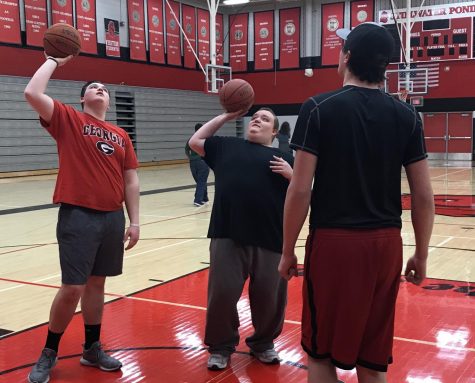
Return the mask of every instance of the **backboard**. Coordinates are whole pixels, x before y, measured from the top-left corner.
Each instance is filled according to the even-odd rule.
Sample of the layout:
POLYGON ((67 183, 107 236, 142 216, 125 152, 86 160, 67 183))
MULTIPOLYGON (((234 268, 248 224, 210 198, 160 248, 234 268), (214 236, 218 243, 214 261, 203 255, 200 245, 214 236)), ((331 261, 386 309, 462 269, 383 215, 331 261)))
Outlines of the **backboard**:
POLYGON ((228 66, 215 65, 207 64, 206 67, 206 86, 205 90, 209 93, 218 93, 220 88, 227 82, 232 79, 232 68, 228 66))

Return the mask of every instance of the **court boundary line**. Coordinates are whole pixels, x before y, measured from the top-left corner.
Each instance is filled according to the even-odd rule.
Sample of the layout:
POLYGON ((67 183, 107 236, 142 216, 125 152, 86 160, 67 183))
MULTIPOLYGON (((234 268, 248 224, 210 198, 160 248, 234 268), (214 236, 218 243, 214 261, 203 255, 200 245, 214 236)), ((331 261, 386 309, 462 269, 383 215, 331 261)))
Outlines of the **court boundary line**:
MULTIPOLYGON (((159 300, 154 299, 137 297, 130 295, 125 295, 114 293, 105 293, 105 296, 110 296, 118 298, 112 300, 106 303, 115 302, 122 299, 127 299, 140 301, 157 304, 194 309, 202 311, 206 311, 206 307, 159 300)), ((461 351, 475 352, 475 348, 451 346, 441 346, 434 342, 394 336, 393 339, 412 343, 428 345, 442 349, 461 351)), ((3 278, 0 277, 0 281, 3 280, 9 282, 50 288, 59 289, 59 286, 43 284, 3 278)), ((172 282, 182 278, 208 269, 208 267, 204 268, 172 280, 157 284, 143 290, 133 293, 133 295, 140 293, 153 288, 157 288, 166 283, 172 282)), ((38 327, 48 324, 48 322, 17 332, 13 332, 2 337, 0 337, 0 341, 7 338, 38 327)), ((296 325, 301 325, 301 321, 295 321, 285 319, 284 323, 296 325)), ((73 315, 77 315, 81 313, 80 310, 73 315)))
MULTIPOLYGON (((59 204, 48 203, 50 204, 45 204, 35 205, 23 207, 8 209, 0 209, 0 216, 21 213, 34 211, 45 210, 57 207, 59 207, 59 204)), ((154 189, 140 192, 140 196, 145 196, 154 194, 158 194, 176 191, 191 189, 196 187, 196 185, 184 185, 180 186, 172 187, 160 189, 154 189)), ((213 186, 216 183, 212 182, 206 184, 209 186, 213 186)))

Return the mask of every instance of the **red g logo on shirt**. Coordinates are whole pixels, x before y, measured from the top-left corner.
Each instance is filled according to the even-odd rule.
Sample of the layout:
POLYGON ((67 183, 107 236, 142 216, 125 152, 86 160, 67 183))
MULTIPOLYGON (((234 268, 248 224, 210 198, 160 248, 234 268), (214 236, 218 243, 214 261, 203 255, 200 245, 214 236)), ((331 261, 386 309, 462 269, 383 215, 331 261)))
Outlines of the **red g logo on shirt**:
POLYGON ((98 150, 106 155, 111 155, 114 153, 114 149, 113 145, 110 144, 102 141, 98 141, 96 144, 96 146, 98 150))

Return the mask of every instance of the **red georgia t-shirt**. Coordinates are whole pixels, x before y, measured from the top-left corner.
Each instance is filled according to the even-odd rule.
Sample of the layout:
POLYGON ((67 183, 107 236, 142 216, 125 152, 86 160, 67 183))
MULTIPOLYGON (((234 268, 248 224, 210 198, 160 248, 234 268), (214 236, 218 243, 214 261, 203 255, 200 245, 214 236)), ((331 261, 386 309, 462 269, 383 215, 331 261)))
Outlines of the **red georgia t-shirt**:
POLYGON ((138 163, 131 140, 124 130, 110 123, 99 120, 92 116, 79 111, 54 99, 54 111, 49 124, 40 118, 41 124, 52 136, 56 140, 59 158, 59 171, 53 198, 53 203, 65 203, 103 211, 113 211, 122 209, 125 194, 124 171, 130 169, 137 169, 138 163))

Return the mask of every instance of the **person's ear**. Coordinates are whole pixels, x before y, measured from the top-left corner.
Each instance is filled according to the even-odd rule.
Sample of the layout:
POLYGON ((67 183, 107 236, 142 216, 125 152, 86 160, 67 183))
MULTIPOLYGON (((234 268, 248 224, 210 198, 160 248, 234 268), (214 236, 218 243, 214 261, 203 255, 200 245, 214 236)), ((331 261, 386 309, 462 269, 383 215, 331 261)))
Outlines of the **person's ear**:
POLYGON ((351 56, 351 52, 349 51, 345 53, 344 56, 344 63, 347 64, 351 56))

